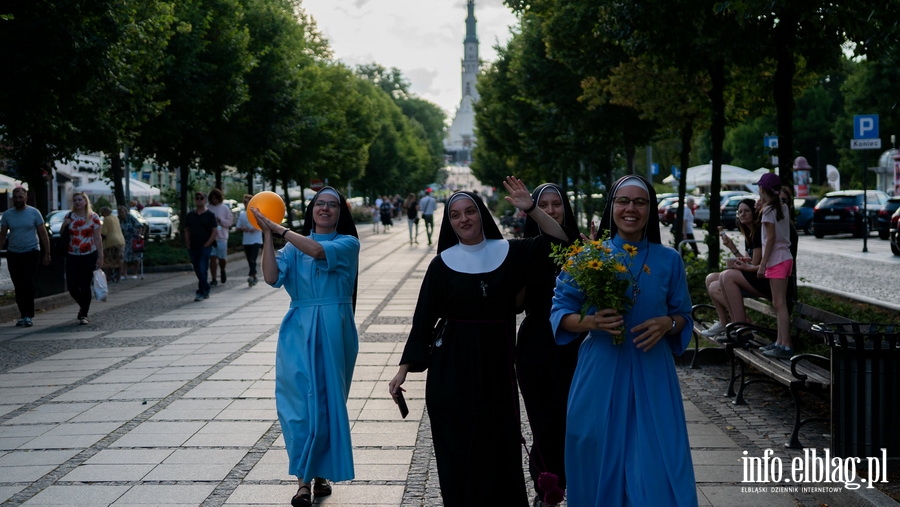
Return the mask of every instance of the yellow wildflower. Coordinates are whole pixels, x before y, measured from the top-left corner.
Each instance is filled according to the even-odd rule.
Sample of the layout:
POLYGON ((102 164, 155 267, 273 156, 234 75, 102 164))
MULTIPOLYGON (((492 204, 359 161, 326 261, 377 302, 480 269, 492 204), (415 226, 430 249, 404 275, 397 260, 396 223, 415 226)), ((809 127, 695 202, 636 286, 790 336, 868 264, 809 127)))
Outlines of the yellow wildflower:
POLYGON ((614 266, 614 267, 618 272, 623 273, 627 271, 627 269, 624 265, 617 263, 614 266))
POLYGON ((632 257, 634 257, 637 255, 638 251, 637 247, 634 246, 626 243, 623 247, 626 252, 632 257))
POLYGON ((651 274, 651 271, 648 265, 644 264, 643 269, 643 271, 649 275, 651 274))
POLYGON ((587 266, 589 269, 598 270, 601 268, 602 264, 599 260, 593 259, 595 260, 592 260, 588 261, 587 266))

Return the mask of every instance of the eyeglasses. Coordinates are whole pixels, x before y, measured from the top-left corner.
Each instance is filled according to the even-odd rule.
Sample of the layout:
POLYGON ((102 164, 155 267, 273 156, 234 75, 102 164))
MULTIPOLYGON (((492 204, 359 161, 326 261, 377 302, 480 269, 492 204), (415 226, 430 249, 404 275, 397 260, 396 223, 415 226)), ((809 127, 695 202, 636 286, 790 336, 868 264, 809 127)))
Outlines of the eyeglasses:
POLYGON ((646 208, 649 204, 649 200, 644 198, 636 198, 632 199, 627 197, 622 196, 620 197, 615 197, 613 201, 616 206, 625 207, 633 203, 636 208, 646 208))
POLYGON ((338 201, 327 201, 317 200, 314 205, 317 208, 324 208, 326 207, 332 209, 337 209, 340 205, 338 201))
POLYGON ((735 212, 739 215, 741 215, 751 213, 751 210, 741 209, 740 209, 735 212))
POLYGON ((195 200, 203 200, 206 198, 203 196, 195 196, 195 200))

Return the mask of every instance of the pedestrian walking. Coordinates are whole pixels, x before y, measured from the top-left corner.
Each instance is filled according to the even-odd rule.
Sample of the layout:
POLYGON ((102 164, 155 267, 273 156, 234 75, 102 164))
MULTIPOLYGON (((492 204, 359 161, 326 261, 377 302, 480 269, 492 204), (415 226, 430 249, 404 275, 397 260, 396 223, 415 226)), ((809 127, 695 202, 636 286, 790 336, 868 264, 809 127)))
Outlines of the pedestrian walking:
POLYGON ((261 230, 253 226, 249 220, 250 211, 248 206, 253 194, 244 194, 243 201, 245 208, 238 218, 236 228, 242 232, 242 243, 244 251, 248 264, 249 270, 247 282, 251 287, 257 284, 257 259, 262 246, 262 234, 261 230))
POLYGON ((33 280, 39 261, 46 267, 51 261, 51 255, 49 238, 42 215, 39 210, 26 204, 27 192, 23 186, 12 189, 13 208, 6 211, 0 219, 0 246, 8 240, 7 251, 7 265, 14 288, 16 303, 21 317, 15 324, 19 327, 32 327, 35 312, 34 305, 34 296, 35 292, 33 280))
MULTIPOLYGON (((503 239, 500 231, 483 202, 473 193, 460 191, 452 195, 445 210, 436 256, 429 265, 420 290, 410 333, 396 374, 389 384, 389 391, 397 402, 408 372, 427 371, 426 404, 430 420, 443 504, 448 507, 486 503, 488 498, 502 498, 504 505, 528 506, 528 502, 522 465, 521 429, 514 362, 516 301, 527 275, 549 255, 550 245, 546 236, 514 240, 503 239)), ((567 238, 560 225, 536 205, 524 184, 514 176, 503 182, 509 192, 508 201, 532 215, 547 235, 563 241, 567 238)))
POLYGON ((434 215, 436 208, 436 201, 431 194, 432 190, 428 187, 425 191, 425 196, 419 201, 419 208, 422 214, 422 218, 425 226, 425 231, 427 236, 428 246, 432 245, 432 236, 434 228, 434 215))
POLYGON ((262 270, 265 282, 276 288, 284 287, 291 298, 290 308, 282 321, 277 344, 275 388, 276 406, 289 460, 289 473, 298 478, 298 490, 291 500, 292 507, 310 507, 314 494, 316 499, 332 494, 332 485, 328 483, 354 479, 353 458, 347 402, 359 346, 354 314, 360 245, 357 231, 344 196, 333 188, 326 186, 318 192, 307 207, 302 233, 296 233, 268 219, 256 208, 251 209, 263 233, 262 270), (283 237, 287 244, 276 253, 273 236, 283 237))
POLYGON ((104 259, 103 268, 108 279, 113 282, 118 282, 122 271, 124 246, 125 242, 118 218, 112 214, 109 207, 105 206, 100 208, 100 214, 103 218, 101 229, 101 237, 103 241, 103 245, 104 259))
POLYGON ((135 246, 135 240, 139 238, 143 238, 147 233, 144 226, 131 214, 129 208, 120 204, 117 208, 120 227, 124 238, 123 259, 124 266, 122 279, 136 279, 138 275, 138 264, 141 259, 142 251, 136 251, 135 246))
POLYGON ((577 367, 569 395, 565 456, 569 506, 696 506, 698 502, 682 397, 673 357, 684 352, 692 335, 691 305, 684 265, 678 252, 660 243, 658 216, 649 205, 658 201, 652 186, 640 176, 628 175, 613 184, 598 231, 610 238, 598 246, 589 242, 584 248, 600 248, 623 258, 623 280, 629 281, 624 296, 630 303, 630 308, 601 308, 594 301, 582 318, 585 292, 565 270, 559 275, 550 316, 557 343, 564 345, 588 333, 580 347, 577 367))
POLYGON ((227 262, 229 230, 234 222, 234 217, 232 211, 224 202, 224 193, 219 189, 214 189, 209 192, 207 206, 208 210, 212 212, 216 218, 217 224, 216 230, 217 234, 215 243, 211 246, 209 265, 210 273, 211 277, 210 286, 217 286, 217 272, 223 284, 227 282, 226 266, 227 262))
POLYGON ((209 297, 210 287, 208 280, 209 261, 213 244, 217 241, 217 223, 215 215, 207 209, 206 196, 203 192, 195 192, 195 209, 189 212, 185 221, 185 227, 183 232, 186 248, 195 273, 198 279, 198 286, 194 301, 200 301, 209 297))
POLYGON ((409 193, 407 197, 403 202, 402 207, 406 212, 409 231, 410 245, 418 244, 418 238, 419 230, 418 225, 419 221, 418 212, 418 202, 414 193, 409 193))
POLYGON ((92 211, 90 202, 85 194, 77 191, 72 198, 73 207, 63 221, 62 227, 68 229, 70 239, 67 247, 65 271, 66 275, 66 283, 70 294, 80 307, 77 316, 80 325, 89 325, 88 315, 93 295, 91 288, 94 270, 102 268, 104 260, 103 248, 101 234, 101 222, 98 214, 92 211))

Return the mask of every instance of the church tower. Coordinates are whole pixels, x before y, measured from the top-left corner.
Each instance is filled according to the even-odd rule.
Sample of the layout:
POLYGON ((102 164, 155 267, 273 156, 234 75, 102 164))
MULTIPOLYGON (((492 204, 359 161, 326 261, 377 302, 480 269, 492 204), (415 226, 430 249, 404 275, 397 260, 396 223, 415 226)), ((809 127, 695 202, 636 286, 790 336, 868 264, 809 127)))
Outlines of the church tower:
POLYGON ((480 66, 478 51, 479 44, 476 32, 476 20, 474 14, 475 0, 467 0, 466 34, 463 44, 463 55, 461 71, 461 85, 462 97, 445 141, 445 148, 452 164, 468 164, 471 160, 471 152, 475 142, 474 130, 475 126, 475 116, 474 105, 479 99, 476 82, 480 66))

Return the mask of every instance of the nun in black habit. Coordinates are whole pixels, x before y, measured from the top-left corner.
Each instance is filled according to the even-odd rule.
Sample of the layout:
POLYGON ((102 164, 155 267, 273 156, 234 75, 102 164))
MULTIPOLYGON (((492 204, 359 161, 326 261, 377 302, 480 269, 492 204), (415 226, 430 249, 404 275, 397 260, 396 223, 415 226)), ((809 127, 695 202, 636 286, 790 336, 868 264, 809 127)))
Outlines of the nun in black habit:
MULTIPOLYGON (((388 386, 395 400, 408 373, 427 370, 426 399, 444 506, 449 507, 482 503, 489 498, 502 498, 504 505, 527 506, 528 502, 522 466, 521 432, 514 362, 516 297, 524 285, 527 274, 550 253, 548 236, 506 241, 481 199, 470 192, 456 192, 445 206, 438 244, 438 253, 429 266, 421 287, 411 329, 398 372, 388 386), (434 333, 437 322, 441 332, 434 333)), ((525 185, 513 176, 503 182, 510 194, 506 199, 535 219, 547 235, 564 242, 567 237, 558 223, 537 207, 525 185)))
MULTIPOLYGON (((576 365, 580 339, 563 346, 556 344, 549 318, 556 281, 559 269, 548 255, 539 261, 527 272, 524 305, 526 315, 518 330, 516 369, 519 383, 533 437, 529 469, 538 498, 546 505, 553 505, 552 492, 541 486, 540 475, 544 471, 558 476, 560 490, 565 490, 564 452, 565 444, 567 399, 576 365)), ((561 226, 567 236, 566 245, 573 242, 580 236, 575 217, 565 193, 557 184, 546 183, 537 187, 532 194, 533 201, 561 226)), ((524 236, 528 238, 543 235, 542 229, 530 215, 525 219, 524 236)))

